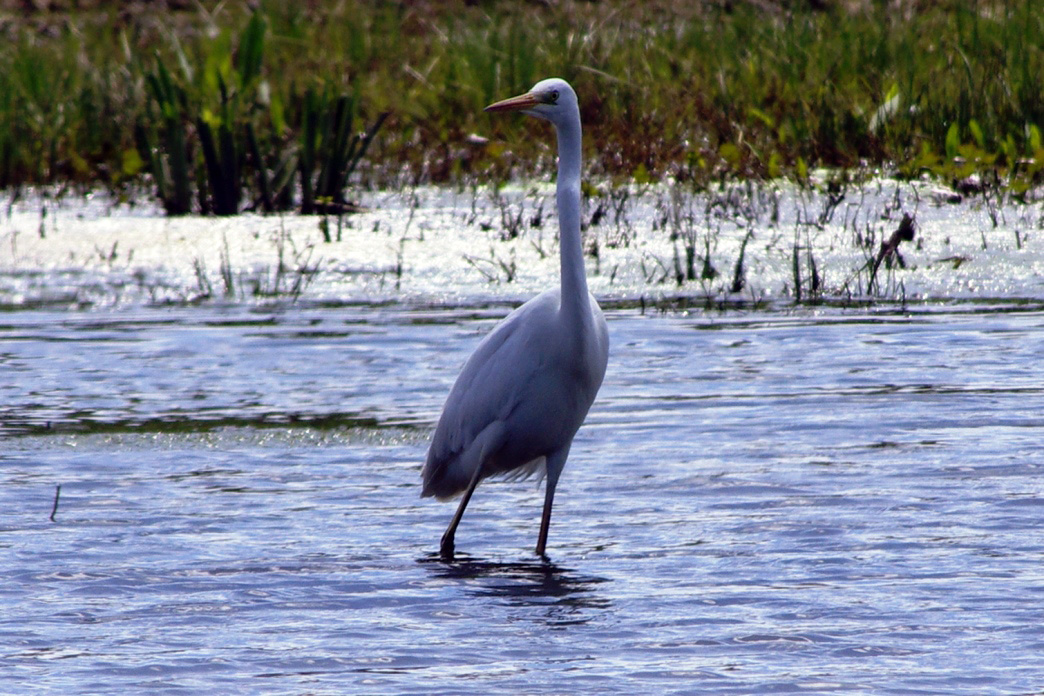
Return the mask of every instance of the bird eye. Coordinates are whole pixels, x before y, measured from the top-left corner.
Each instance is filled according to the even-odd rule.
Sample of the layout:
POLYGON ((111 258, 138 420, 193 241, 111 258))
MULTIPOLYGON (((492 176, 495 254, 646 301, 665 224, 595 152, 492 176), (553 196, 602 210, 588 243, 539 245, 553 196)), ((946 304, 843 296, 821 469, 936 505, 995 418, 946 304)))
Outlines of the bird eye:
POLYGON ((552 90, 550 94, 550 103, 556 103, 559 97, 559 93, 558 90, 552 90))

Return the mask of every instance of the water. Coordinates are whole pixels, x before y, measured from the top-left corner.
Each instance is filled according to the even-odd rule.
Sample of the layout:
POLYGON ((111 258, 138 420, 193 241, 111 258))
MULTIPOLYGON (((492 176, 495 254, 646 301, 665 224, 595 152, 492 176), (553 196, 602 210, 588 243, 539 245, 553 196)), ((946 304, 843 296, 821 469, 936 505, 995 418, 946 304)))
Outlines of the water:
MULTIPOLYGON (((169 303, 287 301, 339 304, 348 302, 454 306, 524 301, 558 280, 557 221, 547 183, 519 187, 465 190, 430 187, 366 194, 362 201, 370 212, 343 218, 243 215, 225 218, 165 217, 147 205, 128 206, 99 196, 61 201, 29 196, 0 209, 0 308, 112 308, 169 303)), ((601 300, 657 303, 678 295, 749 305, 790 301, 799 283, 807 300, 815 278, 820 295, 847 303, 869 299, 898 302, 983 301, 1044 298, 1044 190, 1029 192, 1035 203, 1019 205, 1011 199, 973 198, 956 205, 946 203, 950 195, 925 182, 874 181, 844 189, 843 199, 784 184, 736 185, 694 193, 681 186, 608 187, 583 201, 589 285, 601 300), (916 218, 916 239, 898 247, 904 263, 883 263, 871 289, 869 264, 906 214, 916 218), (743 289, 732 291, 738 275, 743 289), (795 253, 800 279, 794 279, 795 253)))
POLYGON ((0 318, 0 693, 349 693, 1024 694, 1044 692, 1044 381, 1044 311, 1039 303, 949 304, 858 310, 813 308, 660 314, 622 305, 609 308, 612 357, 603 390, 578 436, 559 488, 545 565, 533 557, 542 496, 534 482, 484 482, 457 532, 458 560, 445 564, 434 553, 454 506, 419 498, 419 471, 432 425, 461 362, 508 307, 482 301, 469 304, 136 305, 90 311, 24 307, 0 318))
POLYGON ((454 505, 419 499, 419 469, 441 404, 466 356, 512 305, 557 280, 557 248, 546 186, 472 192, 422 188, 366 195, 369 212, 337 222, 304 216, 165 219, 147 206, 128 208, 96 196, 60 203, 38 197, 11 203, 0 218, 0 685, 0 693, 342 693, 1044 694, 1044 379, 1044 207, 981 199, 951 205, 927 183, 874 182, 852 191, 834 209, 808 191, 738 186, 694 196, 668 186, 610 191, 585 201, 590 284, 606 306, 613 348, 604 387, 574 446, 557 495, 546 564, 533 557, 543 495, 535 482, 487 481, 479 488, 457 534, 458 559, 442 563, 435 552, 454 505), (906 268, 883 269, 871 292, 865 264, 905 212, 917 216, 917 240, 902 247, 906 268), (794 244, 808 293, 813 263, 832 307, 792 307, 794 244), (720 276, 674 283, 690 248, 720 276), (728 290, 742 247, 746 282, 740 294, 728 290), (516 238, 506 226, 511 219, 526 221, 516 238))

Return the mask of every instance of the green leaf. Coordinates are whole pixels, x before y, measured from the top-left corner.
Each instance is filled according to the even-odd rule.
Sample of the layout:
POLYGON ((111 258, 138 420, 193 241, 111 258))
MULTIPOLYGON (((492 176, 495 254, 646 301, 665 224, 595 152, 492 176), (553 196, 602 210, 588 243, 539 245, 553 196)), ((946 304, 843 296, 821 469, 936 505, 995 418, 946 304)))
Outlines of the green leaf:
POLYGON ((178 64, 186 83, 192 83, 194 79, 194 71, 182 46, 175 31, 170 31, 170 38, 175 56, 178 64))
POLYGON ((236 69, 240 78, 240 85, 244 87, 252 84, 255 79, 260 75, 263 53, 264 38, 267 27, 267 23, 260 12, 255 12, 252 16, 240 39, 236 63, 236 69))
POLYGON ((877 131, 882 125, 893 117, 898 112, 901 101, 901 96, 897 84, 893 83, 885 96, 884 101, 880 104, 871 118, 867 129, 872 133, 877 131))
POLYGON ((767 167, 767 172, 770 179, 779 179, 781 172, 780 157, 778 152, 774 152, 770 155, 767 167))
POLYGON ((1042 142, 1041 133, 1038 127, 1034 124, 1029 124, 1027 127, 1027 136, 1029 148, 1032 155, 1041 150, 1042 142))
POLYGON ((1018 156, 1014 138, 1010 134, 1000 143, 1000 147, 1006 162, 1009 166, 1016 162, 1018 156))
POLYGON ((90 166, 86 160, 77 152, 71 152, 69 155, 69 163, 74 171, 77 175, 84 176, 90 172, 90 166))
POLYGON ((281 135, 286 129, 286 120, 282 98, 278 91, 271 91, 269 98, 269 111, 273 130, 276 135, 281 135))
POLYGON ((209 127, 216 129, 221 125, 221 118, 210 109, 205 107, 201 110, 201 118, 209 127))
POLYGON ((739 149, 734 143, 724 143, 719 148, 719 154, 730 166, 734 167, 738 166, 741 157, 739 149))
POLYGON ((947 132, 945 140, 945 146, 946 156, 951 159, 957 156, 958 154, 960 143, 960 137, 958 124, 953 121, 947 132))
POLYGON ((985 148, 985 142, 983 132, 976 119, 970 119, 968 126, 972 136, 979 148, 985 148))
POLYGON ((773 129, 775 128, 775 121, 770 115, 760 109, 752 106, 748 108, 748 115, 764 123, 768 128, 773 129))
POLYGON ((138 174, 144 167, 145 163, 136 148, 129 148, 123 151, 121 160, 121 172, 126 177, 132 177, 138 174))
POLYGON ((644 163, 639 163, 632 173, 632 177, 637 184, 644 185, 650 183, 651 179, 649 172, 644 163))

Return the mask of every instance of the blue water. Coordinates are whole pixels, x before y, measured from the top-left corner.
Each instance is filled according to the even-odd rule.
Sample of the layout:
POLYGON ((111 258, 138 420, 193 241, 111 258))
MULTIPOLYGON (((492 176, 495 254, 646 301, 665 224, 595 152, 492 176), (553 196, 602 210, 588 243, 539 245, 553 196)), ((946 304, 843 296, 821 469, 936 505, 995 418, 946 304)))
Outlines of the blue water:
POLYGON ((454 507, 419 498, 419 471, 433 422, 462 361, 507 307, 147 307, 114 311, 17 311, 0 318, 0 693, 310 693, 1030 694, 1044 691, 1044 310, 1013 304, 988 308, 958 305, 875 311, 838 309, 646 314, 625 307, 608 311, 613 353, 603 390, 576 441, 557 496, 546 565, 533 557, 542 495, 535 482, 484 482, 458 529, 456 562, 437 560, 438 539, 454 507))

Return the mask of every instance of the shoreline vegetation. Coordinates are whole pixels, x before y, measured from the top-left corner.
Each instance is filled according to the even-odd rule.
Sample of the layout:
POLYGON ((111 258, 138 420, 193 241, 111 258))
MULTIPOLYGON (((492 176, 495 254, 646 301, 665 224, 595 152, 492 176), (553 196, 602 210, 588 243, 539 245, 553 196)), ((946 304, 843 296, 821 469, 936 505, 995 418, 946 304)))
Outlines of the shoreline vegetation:
POLYGON ((498 184, 515 175, 535 175, 552 170, 554 149, 540 126, 523 119, 489 119, 482 107, 554 74, 570 80, 582 96, 587 176, 619 184, 676 180, 701 191, 717 181, 783 179, 809 185, 810 171, 821 168, 913 179, 928 176, 955 187, 991 187, 1018 199, 1044 182, 1044 15, 1033 0, 986 1, 902 0, 715 1, 471 3, 448 2, 228 3, 65 1, 27 3, 0 1, 0 189, 17 192, 32 185, 64 190, 106 189, 119 199, 154 194, 169 214, 293 210, 325 213, 351 210, 353 186, 392 188, 425 184, 498 184))

